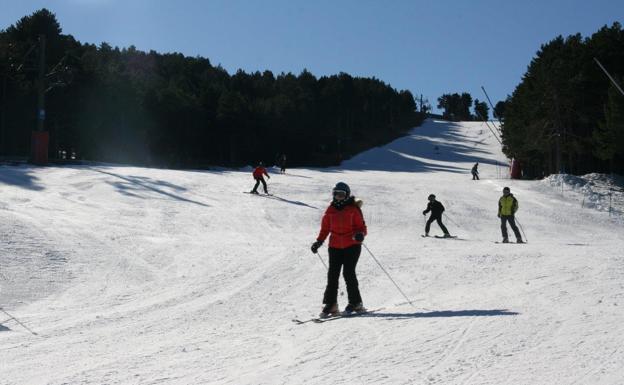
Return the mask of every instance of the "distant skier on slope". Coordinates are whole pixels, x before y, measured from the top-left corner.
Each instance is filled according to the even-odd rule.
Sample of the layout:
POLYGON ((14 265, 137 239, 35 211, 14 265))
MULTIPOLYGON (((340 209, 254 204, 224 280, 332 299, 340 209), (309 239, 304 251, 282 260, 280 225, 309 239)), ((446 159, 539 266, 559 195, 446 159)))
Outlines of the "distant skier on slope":
POLYGON ((509 243, 506 223, 509 222, 510 225, 515 235, 517 243, 524 243, 518 228, 515 223, 515 214, 518 209, 518 201, 510 192, 510 187, 503 187, 503 196, 499 199, 498 208, 498 216, 501 220, 501 230, 503 239, 502 243, 509 243))
POLYGON ((256 182, 254 187, 250 193, 254 194, 258 194, 257 188, 258 189, 260 183, 262 183, 265 194, 268 194, 268 191, 266 181, 265 181, 263 176, 266 175, 270 180, 270 177, 266 169, 263 164, 263 162, 259 162, 258 166, 254 169, 252 174, 254 179, 256 182))
POLYGON ((428 196, 429 201, 426 210, 424 210, 422 214, 426 216, 428 212, 432 212, 430 216, 426 223, 425 230, 425 236, 429 236, 430 227, 432 222, 436 221, 444 233, 444 237, 451 237, 446 227, 442 222, 442 215, 445 209, 441 202, 440 202, 435 199, 436 197, 433 193, 428 196))
POLYGON ((287 173, 286 172, 286 161, 287 159, 286 154, 282 154, 279 158, 280 173, 283 174, 287 173))
POLYGON ((472 180, 479 180, 479 175, 478 168, 479 162, 475 163, 471 170, 471 171, 473 178, 472 180))
POLYGON ((361 244, 367 234, 367 229, 361 209, 362 201, 352 196, 349 186, 345 183, 339 181, 332 190, 333 198, 322 219, 320 231, 316 241, 311 245, 311 252, 316 253, 328 235, 330 236, 328 252, 329 256, 329 267, 327 275, 327 284, 323 299, 324 306, 319 316, 323 318, 339 313, 337 298, 341 268, 344 267, 343 274, 346 284, 349 304, 345 308, 346 313, 367 311, 363 306, 356 273, 356 267, 361 251, 361 244))

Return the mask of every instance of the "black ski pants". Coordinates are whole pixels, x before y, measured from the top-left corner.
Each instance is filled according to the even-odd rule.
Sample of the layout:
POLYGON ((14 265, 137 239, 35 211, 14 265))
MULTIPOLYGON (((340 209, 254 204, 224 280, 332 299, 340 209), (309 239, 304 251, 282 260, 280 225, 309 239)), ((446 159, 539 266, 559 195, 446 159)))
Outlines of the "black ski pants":
POLYGON ((347 290, 349 303, 354 305, 363 302, 360 294, 358 281, 356 275, 356 266, 358 262, 361 251, 361 245, 357 244, 344 249, 329 248, 329 267, 327 275, 327 284, 323 300, 323 304, 332 304, 337 303, 337 298, 341 268, 342 268, 347 290))
POLYGON ((479 180, 479 178, 478 173, 472 173, 473 179, 471 180, 479 180))
POLYGON ((259 186, 260 183, 262 183, 264 191, 264 192, 268 194, 267 186, 266 182, 263 177, 259 177, 261 178, 256 178, 256 183, 252 191, 253 192, 257 192, 257 190, 259 186))
POLYGON ((444 234, 448 234, 448 230, 442 222, 442 220, 441 215, 437 216, 431 215, 429 219, 427 220, 425 229, 425 233, 428 234, 430 230, 430 227, 433 221, 437 221, 438 224, 444 233, 444 234))
POLYGON ((508 235, 506 223, 508 222, 512 229, 516 238, 516 240, 521 240, 522 238, 519 230, 515 223, 515 219, 513 215, 508 216, 504 215, 501 215, 500 220, 501 218, 501 230, 503 239, 506 240, 508 239, 508 235))

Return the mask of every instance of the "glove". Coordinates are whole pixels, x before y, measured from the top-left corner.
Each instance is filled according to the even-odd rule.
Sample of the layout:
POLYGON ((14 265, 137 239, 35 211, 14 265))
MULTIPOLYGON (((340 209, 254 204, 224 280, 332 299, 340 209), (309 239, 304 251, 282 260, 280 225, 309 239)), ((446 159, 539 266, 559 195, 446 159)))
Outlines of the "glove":
POLYGON ((423 215, 426 215, 426 211, 423 211, 423 215))
POLYGON ((362 233, 355 233, 353 239, 358 242, 363 242, 364 240, 364 234, 362 233))
POLYGON ((498 218, 501 218, 501 214, 499 212, 497 215, 498 218))
POLYGON ((311 251, 315 254, 316 254, 318 249, 320 248, 323 243, 323 241, 317 240, 311 246, 311 251))

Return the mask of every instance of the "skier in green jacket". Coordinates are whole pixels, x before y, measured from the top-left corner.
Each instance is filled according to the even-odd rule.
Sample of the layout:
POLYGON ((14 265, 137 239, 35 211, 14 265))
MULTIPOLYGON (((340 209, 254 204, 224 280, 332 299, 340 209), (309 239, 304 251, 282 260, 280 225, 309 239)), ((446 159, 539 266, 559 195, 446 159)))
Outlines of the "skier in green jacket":
POLYGON ((499 199, 498 206, 498 216, 501 220, 501 228, 503 240, 501 241, 504 243, 509 243, 506 223, 509 222, 510 225, 515 235, 517 243, 524 243, 519 230, 516 225, 514 216, 518 208, 518 201, 510 192, 510 187, 503 187, 503 196, 499 199))

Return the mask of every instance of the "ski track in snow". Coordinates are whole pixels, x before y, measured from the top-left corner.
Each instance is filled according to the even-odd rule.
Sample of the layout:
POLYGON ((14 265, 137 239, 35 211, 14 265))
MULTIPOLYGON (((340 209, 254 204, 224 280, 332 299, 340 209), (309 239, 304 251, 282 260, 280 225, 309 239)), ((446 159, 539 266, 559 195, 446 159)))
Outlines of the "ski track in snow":
MULTIPOLYGON (((334 169, 289 169, 286 175, 272 174, 269 184, 270 198, 241 194, 254 186, 249 170, 177 171, 99 164, 60 167, 0 166, 0 306, 37 333, 35 337, 3 313, 0 319, 0 384, 325 384, 622 384, 622 363, 624 284, 622 202, 614 202, 615 212, 604 211, 605 191, 615 191, 599 176, 591 176, 588 185, 577 178, 551 178, 547 181, 506 180, 506 160, 487 127, 479 123, 453 123, 429 120, 405 137, 355 156, 334 169), (370 231, 365 243, 416 306, 410 306, 364 248, 357 268, 365 306, 384 310, 364 316, 319 324, 294 325, 291 318, 308 318, 319 313, 326 276, 325 266, 308 250, 318 232, 322 214, 329 203, 331 187, 340 180, 349 183, 355 196, 364 200, 363 211, 370 231), (518 218, 529 244, 500 244, 500 227, 495 208, 503 186, 510 186, 520 203, 518 218), (421 238, 425 224, 421 213, 431 192, 446 206, 444 222, 457 240, 421 238), (472 182, 469 169, 478 160, 481 180, 472 182), (562 193, 556 189, 561 179, 576 186, 562 193)), ((339 296, 340 306, 346 306, 346 293, 339 296)), ((318 255, 327 260, 326 244, 318 255)), ((431 234, 442 234, 434 222, 431 234)))

